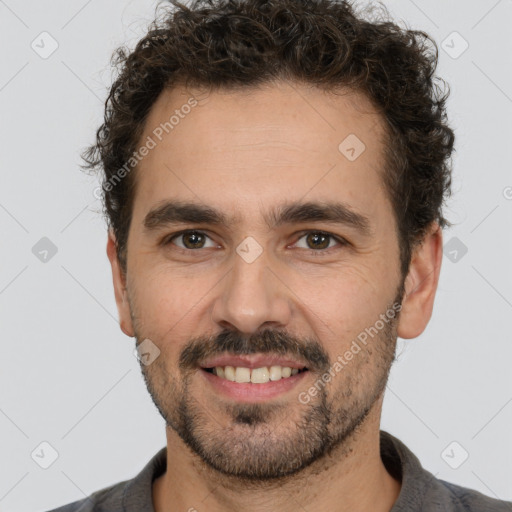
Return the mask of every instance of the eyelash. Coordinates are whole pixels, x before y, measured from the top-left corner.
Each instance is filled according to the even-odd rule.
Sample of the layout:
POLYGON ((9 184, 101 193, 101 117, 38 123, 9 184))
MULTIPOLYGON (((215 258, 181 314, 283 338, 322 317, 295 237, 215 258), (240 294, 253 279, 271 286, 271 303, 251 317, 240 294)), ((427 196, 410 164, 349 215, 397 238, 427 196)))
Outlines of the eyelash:
MULTIPOLYGON (((329 237, 332 239, 336 240, 341 247, 351 245, 343 238, 324 231, 314 230, 310 230, 300 233, 296 243, 302 238, 310 234, 317 234, 329 237)), ((211 239, 204 231, 191 229, 185 230, 170 235, 163 239, 162 244, 164 246, 170 245, 174 239, 187 234, 196 233, 211 239)), ((329 253, 337 247, 331 247, 324 249, 302 249, 316 255, 320 253, 329 253)), ((177 246, 175 247, 181 251, 189 253, 197 251, 203 248, 195 249, 187 249, 177 246)))

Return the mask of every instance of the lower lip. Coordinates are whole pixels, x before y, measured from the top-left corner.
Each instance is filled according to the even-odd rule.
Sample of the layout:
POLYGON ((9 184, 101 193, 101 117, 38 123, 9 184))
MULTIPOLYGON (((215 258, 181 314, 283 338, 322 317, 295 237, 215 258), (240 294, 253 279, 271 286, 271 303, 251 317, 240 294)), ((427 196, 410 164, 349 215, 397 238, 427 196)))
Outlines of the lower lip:
POLYGON ((287 378, 282 378, 277 381, 270 381, 266 383, 237 383, 217 376, 201 368, 200 372, 206 380, 218 393, 241 402, 261 402, 283 394, 289 391, 299 384, 309 372, 305 371, 296 374, 287 378))

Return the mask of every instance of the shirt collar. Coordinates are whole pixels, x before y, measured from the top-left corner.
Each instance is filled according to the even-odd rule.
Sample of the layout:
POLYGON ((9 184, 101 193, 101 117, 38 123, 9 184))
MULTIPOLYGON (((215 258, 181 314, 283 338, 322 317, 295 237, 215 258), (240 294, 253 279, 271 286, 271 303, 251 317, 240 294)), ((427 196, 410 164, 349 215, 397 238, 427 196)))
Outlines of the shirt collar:
MULTIPOLYGON (((435 479, 433 475, 423 468, 418 458, 397 438, 385 431, 380 430, 380 451, 382 460, 386 468, 391 475, 401 482, 401 490, 398 498, 390 512, 406 512, 412 510, 423 498, 435 479)), ((136 477, 127 483, 122 498, 122 512, 155 512, 152 503, 152 482, 165 472, 167 463, 167 448, 163 447, 156 453, 136 477)))

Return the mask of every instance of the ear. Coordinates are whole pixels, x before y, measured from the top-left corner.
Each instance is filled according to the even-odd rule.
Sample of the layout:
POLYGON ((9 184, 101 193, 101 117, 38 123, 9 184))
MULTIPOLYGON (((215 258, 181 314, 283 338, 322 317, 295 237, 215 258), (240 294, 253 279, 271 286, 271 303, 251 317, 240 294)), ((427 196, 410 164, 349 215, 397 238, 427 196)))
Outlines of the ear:
POLYGON ((408 274, 405 281, 405 293, 400 313, 397 334, 401 338, 408 339, 417 337, 424 331, 432 315, 433 305, 439 278, 443 252, 442 237, 442 230, 435 221, 431 226, 421 244, 415 248, 412 258, 408 274))
POLYGON ((126 278, 122 273, 117 254, 117 250, 115 236, 110 228, 109 232, 106 250, 112 269, 113 283, 115 296, 120 322, 121 329, 127 336, 134 337, 134 332, 131 319, 130 309, 128 301, 126 286, 126 278))

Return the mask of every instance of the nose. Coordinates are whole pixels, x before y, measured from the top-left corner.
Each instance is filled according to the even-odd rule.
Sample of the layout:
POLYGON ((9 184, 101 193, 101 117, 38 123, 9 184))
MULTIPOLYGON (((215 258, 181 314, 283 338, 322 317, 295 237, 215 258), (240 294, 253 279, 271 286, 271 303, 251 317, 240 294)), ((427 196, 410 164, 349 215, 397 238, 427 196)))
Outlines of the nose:
POLYGON ((246 261, 237 254, 234 259, 234 264, 232 268, 221 282, 222 284, 218 289, 218 295, 214 302, 212 313, 212 320, 222 327, 229 329, 235 328, 242 333, 251 334, 265 328, 284 328, 291 319, 291 293, 279 275, 277 267, 272 269, 264 251, 257 259, 251 262, 246 261))

